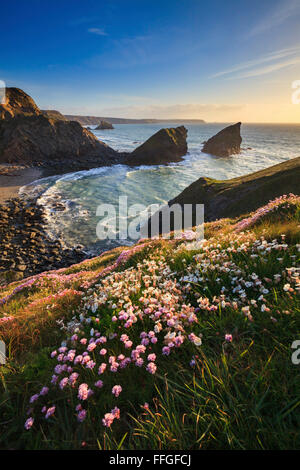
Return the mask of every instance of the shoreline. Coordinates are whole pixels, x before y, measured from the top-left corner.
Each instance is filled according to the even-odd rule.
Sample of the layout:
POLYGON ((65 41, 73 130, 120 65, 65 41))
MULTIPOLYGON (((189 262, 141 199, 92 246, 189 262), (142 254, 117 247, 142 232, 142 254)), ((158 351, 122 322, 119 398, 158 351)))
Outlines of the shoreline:
POLYGON ((4 164, 0 164, 0 205, 11 199, 19 197, 19 189, 24 186, 44 176, 44 172, 42 168, 25 167, 16 165, 4 164))

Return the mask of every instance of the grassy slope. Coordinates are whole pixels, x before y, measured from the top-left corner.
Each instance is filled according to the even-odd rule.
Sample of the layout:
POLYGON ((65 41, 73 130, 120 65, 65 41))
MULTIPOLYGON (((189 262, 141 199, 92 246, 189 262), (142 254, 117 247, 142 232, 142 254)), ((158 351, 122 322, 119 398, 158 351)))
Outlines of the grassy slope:
POLYGON ((270 200, 280 195, 292 193, 296 194, 299 192, 300 170, 300 156, 293 159, 257 172, 228 180, 220 181, 209 178, 201 178, 189 186, 169 203, 190 204, 205 204, 205 218, 209 221, 225 217, 236 217, 242 214, 252 211, 265 204, 270 200))
POLYGON ((279 207, 247 221, 249 231, 241 233, 233 219, 206 224, 206 242, 202 245, 179 241, 148 241, 124 252, 118 249, 70 268, 38 276, 2 287, 0 293, 7 300, 0 309, 0 336, 7 344, 10 358, 6 366, 0 367, 0 448, 55 449, 99 448, 148 449, 268 449, 299 448, 300 403, 299 398, 299 367, 291 363, 291 344, 300 334, 300 309, 294 268, 297 262, 299 237, 299 199, 273 205, 279 207), (79 338, 91 338, 91 327, 107 337, 107 342, 89 353, 96 366, 93 370, 67 361, 80 376, 75 387, 67 385, 62 391, 59 386, 49 385, 57 359, 50 359, 50 353, 72 334, 71 329, 81 316, 78 339, 68 343, 68 348, 75 349, 77 355, 87 350, 79 338), (101 362, 108 363, 107 356, 129 355, 131 350, 141 343, 140 334, 154 330, 153 312, 159 311, 159 304, 165 309, 160 318, 162 330, 156 333, 157 343, 147 345, 147 353, 141 354, 146 364, 148 353, 156 353, 157 370, 154 376, 145 369, 132 364, 114 373, 107 370, 101 377, 96 373, 101 362), (185 339, 182 346, 171 348, 170 355, 162 354, 167 330, 176 331, 179 324, 185 339), (109 428, 102 426, 102 419, 115 405, 121 409, 121 417, 109 428), (131 306, 137 314, 137 321, 125 328, 125 320, 112 321, 122 310, 131 312, 131 306), (87 383, 95 392, 88 400, 80 401, 77 397, 79 383, 87 383), (29 398, 44 386, 49 386, 49 393, 29 405, 29 398), (79 402, 87 412, 86 419, 80 423, 75 408, 79 402), (119 339, 121 334, 127 334, 133 342, 132 348, 126 349, 119 339), (46 420, 40 408, 56 406, 55 414, 46 420), (112 386, 117 384, 124 388, 117 399, 111 393, 112 386), (34 417, 33 427, 28 431, 23 428, 28 415, 34 417), (202 338, 202 345, 188 340, 190 333, 202 338), (99 379, 103 380, 103 387, 98 391, 94 384, 99 379), (107 355, 98 355, 101 346, 107 349, 107 355), (232 334, 232 341, 225 341, 225 334, 232 334), (146 401, 150 407, 142 407, 146 401))

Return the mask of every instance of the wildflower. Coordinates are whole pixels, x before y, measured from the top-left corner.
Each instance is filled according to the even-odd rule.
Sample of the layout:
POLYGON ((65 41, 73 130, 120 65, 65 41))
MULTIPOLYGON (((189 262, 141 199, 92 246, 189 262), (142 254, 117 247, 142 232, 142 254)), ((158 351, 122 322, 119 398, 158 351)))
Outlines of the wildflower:
POLYGON ((34 394, 36 395, 31 396, 29 403, 33 403, 34 402, 39 398, 39 394, 34 394))
POLYGON ((77 419, 79 422, 83 422, 86 418, 86 414, 87 414, 86 410, 82 409, 84 410, 79 411, 78 416, 77 414, 77 419))
POLYGON ((62 379, 59 384, 60 389, 63 390, 64 388, 68 383, 69 379, 66 377, 62 379))
POLYGON ((57 407, 53 406, 49 408, 48 409, 46 413, 45 418, 47 419, 55 413, 56 408, 57 407))
POLYGON ((225 334, 225 341, 228 342, 232 342, 233 336, 232 338, 232 334, 225 334))
POLYGON ((119 385, 115 385, 112 389, 112 394, 116 395, 114 396, 117 397, 118 397, 122 391, 122 387, 119 385))
POLYGON ((113 422, 115 418, 115 416, 111 413, 107 413, 103 416, 105 417, 102 419, 103 426, 108 427, 110 427, 113 422))
POLYGON ((103 385, 103 381, 99 380, 95 383, 95 385, 97 388, 101 388, 103 385))
POLYGON ((78 398, 81 400, 87 400, 87 399, 89 395, 89 388, 87 384, 85 383, 83 383, 79 386, 78 391, 78 398))
POLYGON ((112 411, 111 409, 111 414, 113 415, 115 419, 120 419, 120 409, 117 407, 115 407, 112 411))
POLYGON ((49 390, 49 388, 47 387, 43 387, 40 392, 40 395, 43 396, 47 395, 49 390))
POLYGON ((154 362, 149 362, 146 368, 149 373, 154 374, 155 374, 155 373, 157 369, 157 367, 154 362))
POLYGON ((103 363, 99 366, 98 373, 99 375, 104 374, 102 373, 106 370, 107 366, 105 363, 103 363))
POLYGON ((150 353, 152 354, 149 354, 147 358, 149 360, 147 361, 154 362, 156 359, 156 354, 154 353, 150 353))
POLYGON ((27 419, 24 426, 26 430, 28 430, 32 427, 34 422, 34 418, 31 417, 27 419))

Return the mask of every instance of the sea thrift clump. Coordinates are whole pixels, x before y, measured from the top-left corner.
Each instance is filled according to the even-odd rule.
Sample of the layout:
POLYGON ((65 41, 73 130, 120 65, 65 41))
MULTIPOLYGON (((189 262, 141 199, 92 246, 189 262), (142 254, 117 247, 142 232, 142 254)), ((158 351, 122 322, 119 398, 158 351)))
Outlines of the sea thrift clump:
MULTIPOLYGON (((275 329, 277 315, 271 304, 274 286, 286 296, 293 296, 299 289, 299 270, 295 267, 294 252, 290 251, 285 239, 266 241, 263 237, 257 238, 253 232, 239 232, 219 234, 216 238, 203 240, 195 253, 187 254, 188 239, 177 243, 170 255, 160 248, 150 251, 132 266, 124 270, 124 265, 132 255, 145 248, 148 243, 126 250, 120 255, 115 263, 105 268, 83 287, 82 303, 69 322, 62 324, 66 340, 52 351, 53 371, 49 392, 73 398, 68 405, 80 424, 86 417, 88 404, 89 416, 93 417, 92 409, 110 400, 108 409, 113 408, 101 418, 103 426, 110 427, 114 421, 120 417, 120 410, 114 406, 117 401, 122 409, 125 400, 128 381, 127 375, 130 370, 138 377, 137 386, 148 380, 155 380, 155 375, 163 363, 172 363, 173 356, 183 357, 190 372, 196 365, 197 354, 206 338, 202 333, 199 319, 225 315, 227 310, 243 322, 255 322, 257 314, 265 316, 275 329), (269 258, 281 258, 282 268, 266 277, 262 276, 256 260, 267 262, 269 258), (173 262, 171 256, 178 256, 179 261, 173 262), (245 258, 252 268, 245 267, 245 258)), ((40 394, 31 403, 33 410, 30 415, 43 419, 49 415, 45 404, 48 397, 40 394)), ((232 335, 221 330, 217 339, 221 351, 225 342, 232 343, 232 335)))

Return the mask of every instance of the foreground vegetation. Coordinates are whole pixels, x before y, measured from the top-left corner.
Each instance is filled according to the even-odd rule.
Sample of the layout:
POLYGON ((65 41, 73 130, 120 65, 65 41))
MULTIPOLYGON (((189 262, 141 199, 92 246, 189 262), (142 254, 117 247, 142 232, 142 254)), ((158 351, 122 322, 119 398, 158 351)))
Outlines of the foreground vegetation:
POLYGON ((299 449, 300 401, 299 366, 291 362, 292 343, 300 337, 299 272, 297 265, 299 251, 300 198, 291 195, 277 199, 254 213, 238 219, 223 219, 206 225, 204 242, 194 241, 192 232, 183 240, 144 240, 130 249, 119 248, 66 269, 49 272, 1 287, 0 294, 0 337, 6 344, 9 358, 5 366, 0 366, 0 448, 17 449, 299 449))

